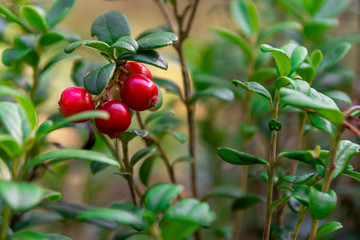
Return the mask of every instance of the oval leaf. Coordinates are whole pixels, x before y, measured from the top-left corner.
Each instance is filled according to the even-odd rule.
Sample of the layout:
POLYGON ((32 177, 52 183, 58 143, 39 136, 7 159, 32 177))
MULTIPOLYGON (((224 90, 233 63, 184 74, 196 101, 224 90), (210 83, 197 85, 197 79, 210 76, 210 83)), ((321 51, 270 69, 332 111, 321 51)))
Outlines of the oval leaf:
POLYGON ((159 52, 152 50, 141 50, 136 53, 138 54, 134 54, 127 52, 126 52, 122 54, 118 57, 118 60, 123 60, 134 61, 143 63, 147 63, 149 64, 166 70, 168 68, 168 64, 166 60, 159 52))
POLYGON ((47 23, 45 19, 45 11, 41 8, 37 6, 23 5, 20 9, 20 13, 23 18, 32 26, 38 29, 43 31, 46 30, 47 26, 47 23))
POLYGON ((64 19, 71 11, 71 10, 75 4, 76 0, 56 0, 48 12, 46 17, 49 27, 52 28, 64 19))
POLYGON ((104 42, 95 40, 84 40, 82 41, 78 41, 70 44, 64 49, 65 53, 70 53, 74 51, 76 49, 82 46, 93 48, 106 53, 109 51, 110 46, 104 42))
POLYGON ((120 38, 111 46, 110 52, 111 51, 115 48, 116 49, 124 50, 128 51, 132 53, 136 53, 138 51, 139 47, 138 43, 136 40, 129 36, 124 36, 120 38))
POLYGON ((265 160, 249 154, 225 147, 221 147, 223 148, 218 148, 217 152, 220 157, 225 161, 232 164, 237 165, 244 165, 263 164, 267 164, 269 163, 265 160))
POLYGON ((139 49, 144 50, 150 50, 167 46, 178 40, 178 38, 174 33, 170 32, 154 32, 149 34, 148 34, 141 38, 137 40, 139 47, 139 49))
POLYGON ((310 214, 312 218, 321 219, 325 218, 326 217, 332 212, 336 205, 337 199, 337 197, 335 191, 331 190, 325 193, 320 191, 313 187, 311 187, 310 190, 310 214))
POLYGON ((84 81, 84 86, 86 90, 90 93, 95 95, 99 95, 105 88, 108 83, 111 79, 114 73, 116 67, 116 63, 110 63, 106 65, 98 69, 97 69, 85 76, 84 81))

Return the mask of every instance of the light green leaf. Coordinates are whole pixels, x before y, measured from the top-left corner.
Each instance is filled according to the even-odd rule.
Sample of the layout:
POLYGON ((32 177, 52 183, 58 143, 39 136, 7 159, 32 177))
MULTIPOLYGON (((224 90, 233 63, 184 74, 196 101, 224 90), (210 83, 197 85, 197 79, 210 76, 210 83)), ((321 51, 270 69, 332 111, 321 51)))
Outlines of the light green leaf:
POLYGON ((196 91, 193 95, 190 102, 195 103, 198 99, 206 97, 211 97, 219 99, 225 101, 229 101, 229 102, 233 101, 235 97, 233 91, 230 90, 230 89, 222 87, 210 87, 206 89, 201 91, 196 91))
POLYGON ((289 75, 292 75, 302 63, 303 63, 307 56, 308 52, 306 48, 302 46, 299 46, 295 48, 291 55, 291 69, 289 75))
POLYGON ((271 101, 272 100, 272 96, 271 95, 267 90, 267 89, 260 84, 256 82, 246 82, 244 83, 238 80, 232 80, 232 82, 236 85, 238 85, 244 89, 248 91, 255 92, 260 95, 266 98, 271 101))
POLYGON ((156 151, 156 149, 151 147, 147 147, 149 148, 145 148, 141 149, 138 151, 131 157, 130 164, 133 166, 144 157, 149 154, 155 151, 156 151))
POLYGON ((0 180, 10 181, 12 177, 11 172, 8 166, 4 160, 0 158, 0 180))
POLYGON ((318 219, 322 219, 328 216, 334 209, 336 205, 337 199, 337 197, 335 191, 331 190, 327 192, 322 192, 311 186, 310 191, 310 214, 312 218, 318 219))
POLYGON ((252 1, 242 0, 233 0, 231 3, 231 8, 232 16, 234 19, 239 28, 245 35, 250 37, 251 36, 257 33, 258 29, 258 20, 255 6, 253 2, 252 1))
MULTIPOLYGON (((345 171, 348 164, 351 158, 356 154, 360 152, 360 145, 359 145, 348 140, 342 140, 339 145, 336 156, 336 167, 333 173, 333 178, 335 178, 345 171)), ((330 155, 327 159, 327 165, 329 165, 330 157, 330 155)))
POLYGON ((268 52, 272 53, 272 54, 275 59, 277 69, 279 76, 288 76, 291 70, 291 61, 289 57, 284 51, 284 50, 272 47, 272 46, 266 44, 262 44, 260 47, 261 51, 264 52, 268 52))
POLYGON ((340 101, 350 105, 352 105, 352 101, 350 97, 350 96, 345 93, 341 91, 335 90, 331 91, 325 92, 325 95, 336 101, 340 101))
POLYGON ((317 70, 318 71, 324 71, 324 70, 333 66, 341 60, 347 53, 350 49, 351 48, 351 44, 346 42, 343 42, 336 45, 336 46, 324 54, 324 56, 317 70))
POLYGON ((15 139, 9 135, 5 134, 1 134, 0 137, 0 147, 11 159, 15 161, 16 160, 20 157, 23 151, 23 150, 15 139))
POLYGON ((55 26, 65 18, 71 11, 76 2, 76 0, 56 0, 48 12, 46 17, 47 21, 49 27, 52 28, 55 26))
POLYGON ((65 53, 71 53, 76 49, 82 46, 93 48, 106 53, 109 51, 110 47, 109 45, 104 42, 95 40, 84 40, 82 41, 78 41, 70 44, 64 49, 65 53))
POLYGON ((230 148, 224 147, 220 147, 222 148, 218 148, 217 152, 220 157, 225 161, 231 164, 238 165, 246 165, 263 164, 267 164, 269 163, 265 160, 261 158, 242 152, 230 148))
POLYGON ((318 240, 327 235, 333 232, 342 228, 343 227, 341 223, 336 221, 330 221, 321 225, 317 230, 315 240, 318 240))
POLYGON ((261 43, 269 37, 274 34, 288 29, 292 29, 300 31, 302 30, 302 26, 301 24, 297 22, 290 21, 288 22, 282 22, 278 23, 274 26, 270 27, 269 29, 265 29, 259 36, 258 39, 258 43, 261 43))
POLYGON ((6 19, 11 22, 17 23, 20 26, 25 30, 28 32, 32 32, 31 31, 28 26, 24 23, 23 23, 21 19, 20 19, 13 13, 1 3, 0 4, 0 14, 6 19))
POLYGON ((139 224, 143 223, 141 217, 137 215, 130 211, 120 209, 116 209, 104 208, 102 209, 96 209, 87 211, 80 213, 77 217, 77 219, 82 220, 98 220, 109 221, 114 221, 120 224, 139 224))
POLYGON ((20 12, 21 16, 32 26, 42 31, 46 30, 47 26, 47 23, 45 19, 45 13, 44 9, 40 8, 39 6, 23 5, 22 7, 21 5, 20 12))

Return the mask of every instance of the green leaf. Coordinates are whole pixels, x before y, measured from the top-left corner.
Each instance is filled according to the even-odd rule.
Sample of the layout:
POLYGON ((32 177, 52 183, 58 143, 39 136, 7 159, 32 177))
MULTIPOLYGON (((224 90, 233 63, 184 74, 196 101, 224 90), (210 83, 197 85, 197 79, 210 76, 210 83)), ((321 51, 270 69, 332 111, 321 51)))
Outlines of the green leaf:
POLYGON ((43 235, 48 239, 46 240, 70 240, 72 239, 58 234, 52 233, 48 234, 43 235))
POLYGON ((346 171, 342 173, 345 175, 351 177, 359 181, 360 181, 360 173, 355 171, 349 170, 346 171))
POLYGON ((302 204, 308 207, 309 205, 310 200, 309 193, 309 188, 307 186, 301 185, 294 190, 296 191, 292 193, 291 196, 292 197, 294 198, 302 204))
POLYGON ((188 162, 188 163, 193 161, 193 158, 187 155, 185 155, 177 157, 172 163, 172 167, 173 166, 177 163, 184 162, 188 162))
POLYGON ((68 37, 68 35, 58 32, 48 32, 46 33, 41 35, 39 39, 39 45, 43 48, 45 48, 59 42, 63 40, 68 40, 66 41, 72 42, 73 39, 68 37))
POLYGON ((283 204, 284 204, 289 201, 289 200, 291 197, 291 195, 285 195, 284 197, 276 200, 271 203, 271 209, 274 210, 276 209, 278 205, 283 204))
POLYGON ((333 66, 341 60, 347 53, 350 49, 351 48, 351 44, 346 42, 343 42, 336 45, 336 46, 327 52, 325 54, 317 70, 320 72, 333 66))
POLYGON ((173 81, 156 77, 153 77, 153 81, 161 87, 165 88, 166 91, 177 94, 179 96, 181 96, 181 91, 179 85, 173 81))
POLYGON ((96 62, 86 61, 80 59, 80 60, 75 61, 72 71, 73 71, 72 75, 72 79, 76 86, 80 86, 83 87, 84 85, 83 80, 86 74, 87 73, 92 71, 103 66, 103 63, 96 62))
POLYGON ((19 104, 10 102, 0 102, 0 120, 8 133, 13 137, 20 146, 22 146, 30 135, 31 133, 31 127, 29 122, 22 108, 19 104))
POLYGON ((93 48, 106 53, 109 51, 110 47, 109 45, 104 42, 95 40, 82 40, 84 41, 80 41, 74 42, 68 45, 65 49, 65 53, 71 53, 76 49, 82 46, 93 48))
POLYGON ((157 157, 158 156, 151 156, 147 158, 146 158, 142 165, 141 166, 139 170, 139 176, 142 183, 146 186, 150 185, 149 184, 150 177, 151 175, 151 171, 155 161, 157 157))
POLYGON ((77 217, 77 219, 82 220, 98 220, 109 221, 114 221, 120 224, 141 224, 142 220, 141 217, 133 213, 133 212, 121 209, 116 209, 105 208, 101 209, 96 209, 87 211, 80 213, 77 217))
POLYGON ((48 238, 41 234, 34 232, 29 231, 25 231, 25 232, 16 233, 10 237, 10 240, 48 240, 48 238))
POLYGON ((265 160, 249 154, 225 147, 220 147, 222 148, 218 148, 217 152, 220 157, 225 161, 231 164, 238 165, 246 165, 263 164, 267 164, 269 163, 265 160))
POLYGON ((227 185, 222 185, 217 187, 216 187, 213 189, 203 197, 204 202, 207 199, 212 197, 231 198, 238 198, 244 195, 243 194, 242 190, 237 186, 227 185))
POLYGON ((106 65, 98 69, 97 69, 85 76, 84 81, 84 86, 87 91, 91 94, 98 95, 103 91, 108 83, 111 79, 115 71, 116 65, 115 63, 110 63, 106 65))
POLYGON ((337 199, 337 197, 335 191, 331 190, 327 192, 322 192, 311 186, 310 191, 310 214, 312 218, 318 219, 322 219, 326 217, 332 212, 336 205, 337 199))
POLYGON ((44 9, 40 8, 39 6, 23 5, 22 7, 21 5, 20 12, 21 16, 32 26, 42 31, 46 30, 47 26, 47 23, 45 19, 45 13, 44 9))
POLYGON ((145 137, 149 134, 148 133, 146 130, 140 129, 133 129, 131 130, 127 130, 121 135, 120 140, 123 141, 128 142, 132 140, 133 138, 137 136, 141 137, 145 137))
POLYGON ((299 20, 303 21, 303 18, 300 12, 299 11, 299 4, 295 1, 291 1, 291 2, 287 0, 275 0, 275 4, 276 3, 281 6, 284 10, 288 12, 299 20))
POLYGON ((230 89, 222 87, 211 87, 201 91, 196 91, 193 95, 190 102, 195 103, 198 99, 206 97, 211 97, 219 99, 225 101, 229 101, 229 102, 233 101, 235 97, 233 91, 230 90, 230 89))
POLYGON ((4 160, 0 158, 0 182, 1 180, 10 181, 12 177, 11 172, 8 166, 4 160))
POLYGON ((133 236, 137 235, 141 235, 142 234, 146 235, 146 233, 144 232, 140 232, 136 230, 132 229, 126 229, 128 230, 123 230, 115 234, 115 235, 113 239, 114 240, 124 240, 128 239, 133 236))
POLYGON ((102 153, 93 151, 77 149, 62 149, 58 150, 42 153, 31 159, 23 166, 23 171, 26 171, 33 167, 34 167, 45 162, 56 162, 56 163, 67 160, 74 159, 90 161, 95 161, 110 165, 119 168, 120 166, 118 162, 114 159, 109 157, 102 153))
POLYGON ((333 100, 322 94, 313 89, 311 89, 310 97, 298 91, 286 88, 282 88, 280 91, 280 98, 283 103, 299 108, 304 109, 310 109, 314 110, 321 116, 338 125, 341 125, 344 119, 344 117, 342 113, 337 106, 333 101, 333 100))
POLYGON ((11 136, 7 134, 1 134, 0 137, 0 146, 1 150, 5 152, 13 161, 17 160, 21 155, 23 152, 23 150, 15 139, 11 136))
POLYGON ((238 0, 233 0, 231 3, 231 10, 232 16, 234 19, 239 28, 245 35, 250 37, 251 36, 257 33, 258 29, 258 20, 254 3, 252 1, 238 0))
POLYGON ((114 49, 124 50, 128 51, 132 53, 136 53, 138 51, 139 47, 138 43, 136 40, 129 36, 124 36, 120 38, 113 44, 112 44, 110 49, 109 52, 113 50, 114 49))
POLYGON ((166 116, 174 116, 174 111, 171 109, 163 109, 165 110, 158 111, 151 114, 145 119, 145 124, 147 125, 151 122, 161 117, 166 116))
POLYGON ((258 70, 249 78, 249 82, 252 82, 265 83, 267 80, 272 79, 277 77, 277 72, 275 68, 263 68, 258 70))
POLYGON ((329 154, 329 151, 325 150, 321 150, 315 149, 316 150, 297 151, 287 152, 283 152, 279 154, 279 156, 288 158, 289 159, 300 161, 309 164, 314 165, 319 164, 323 165, 325 164, 325 160, 329 154))
POLYGON ((65 18, 71 11, 76 2, 76 0, 56 0, 56 1, 52 6, 48 12, 46 17, 47 21, 49 27, 52 28, 55 26, 65 18))
POLYGON ((331 91, 330 91, 323 93, 327 96, 336 101, 340 101, 350 105, 352 105, 352 101, 350 97, 350 96, 345 93, 341 91, 335 90, 331 91))
POLYGON ((276 33, 279 32, 289 29, 292 29, 300 31, 302 30, 302 26, 300 23, 292 21, 287 21, 289 22, 282 22, 278 23, 270 28, 265 30, 259 35, 258 40, 257 42, 260 43, 264 42, 267 38, 276 33))
POLYGON ((47 63, 44 66, 41 71, 41 74, 43 74, 48 70, 52 68, 55 64, 61 61, 66 59, 70 59, 78 56, 74 54, 75 55, 62 54, 58 54, 53 57, 54 58, 49 59, 47 63))
POLYGON ((316 114, 310 113, 307 114, 310 121, 313 126, 321 130, 330 136, 335 136, 337 131, 335 125, 328 120, 316 114))
MULTIPOLYGON (((352 141, 346 140, 342 140, 339 145, 336 156, 336 167, 333 173, 332 179, 337 177, 346 170, 346 168, 351 158, 356 154, 360 152, 360 145, 350 142, 352 141)), ((327 165, 329 165, 330 158, 329 154, 327 161, 327 165)))
POLYGON ((144 157, 150 153, 154 152, 157 149, 150 147, 146 148, 141 149, 134 154, 131 158, 130 162, 131 166, 133 166, 144 157))
POLYGON ((306 59, 308 52, 306 48, 302 46, 299 46, 295 48, 291 55, 291 69, 289 75, 292 75, 304 61, 306 59))
POLYGON ((289 57, 284 51, 284 50, 272 47, 272 46, 266 44, 262 44, 260 47, 261 51, 264 52, 268 52, 272 53, 273 57, 275 58, 276 66, 278 73, 279 76, 288 76, 291 70, 292 66, 292 65, 291 61, 289 57))
POLYGON ((336 221, 330 221, 321 225, 317 230, 315 240, 317 240, 329 234, 342 228, 343 227, 341 223, 336 221))
POLYGON ((232 205, 232 210, 234 211, 242 209, 245 209, 253 206, 260 203, 263 203, 264 201, 261 197, 257 196, 249 195, 245 195, 235 199, 232 205))
POLYGON ((197 230, 202 227, 210 227, 211 223, 215 220, 215 213, 211 212, 208 203, 204 202, 200 202, 196 199, 188 198, 180 201, 171 206, 165 213, 163 218, 160 224, 162 236, 164 240, 181 240, 185 238, 193 233, 197 230))
POLYGON ((248 91, 255 92, 260 95, 266 98, 271 101, 272 98, 270 93, 267 90, 267 89, 260 84, 256 82, 248 82, 244 83, 238 80, 232 80, 232 82, 236 85, 238 85, 244 89, 248 91))
POLYGON ((117 60, 121 60, 134 61, 144 63, 146 63, 165 70, 168 68, 168 64, 166 60, 159 52, 152 50, 141 50, 136 53, 138 54, 133 54, 129 52, 125 52, 119 56, 117 60))
POLYGON ((29 49, 20 49, 10 48, 12 49, 7 49, 2 52, 2 60, 3 64, 9 67, 10 66, 16 61, 18 61, 23 59, 33 50, 29 49))
POLYGON ((185 143, 187 140, 187 136, 184 134, 183 133, 172 130, 170 130, 166 132, 175 138, 175 139, 181 143, 185 143))
POLYGON ((311 55, 311 65, 314 67, 312 68, 317 68, 321 62, 323 58, 323 55, 321 51, 317 49, 318 50, 313 51, 311 55))
POLYGON ((214 32, 223 38, 235 44, 241 48, 248 60, 252 58, 252 52, 251 48, 245 40, 240 36, 234 32, 224 28, 211 28, 214 32))
POLYGON ((31 31, 26 24, 23 23, 21 19, 20 19, 13 13, 8 9, 1 3, 0 4, 0 14, 6 19, 11 22, 17 23, 20 26, 25 30, 28 32, 32 32, 31 31))
POLYGON ((184 189, 182 186, 173 184, 171 183, 158 183, 147 190, 141 200, 142 205, 144 205, 146 209, 155 213, 166 210, 170 205, 170 202, 184 189))
POLYGON ((38 137, 56 130, 65 126, 70 122, 75 122, 81 120, 93 118, 97 118, 108 119, 109 117, 109 113, 105 111, 95 110, 91 111, 85 111, 71 116, 67 118, 62 119, 58 121, 53 124, 49 124, 48 127, 39 129, 36 134, 38 137))
POLYGON ((252 139, 259 130, 257 126, 253 125, 244 124, 240 123, 239 125, 239 129, 241 136, 245 139, 252 139))
POLYGON ((344 0, 340 1, 334 0, 327 0, 323 5, 319 11, 315 14, 315 17, 320 19, 325 18, 334 18, 339 16, 342 12, 346 10, 351 2, 350 0, 344 0))
POLYGON ((309 64, 305 63, 303 63, 296 71, 296 73, 300 75, 303 80, 309 83, 312 83, 314 79, 315 75, 315 71, 314 67, 309 64))
POLYGON ((339 25, 339 21, 336 19, 313 19, 309 22, 306 22, 303 24, 304 28, 303 32, 307 39, 314 42, 320 42, 323 38, 324 35, 326 31, 330 30, 330 29, 339 25))
POLYGON ((164 47, 170 45, 174 42, 178 40, 178 38, 174 33, 170 32, 154 32, 148 34, 137 40, 139 47, 139 49, 144 50, 152 50, 158 48, 164 47))
POLYGON ((47 198, 51 201, 57 201, 62 197, 61 193, 55 192, 51 190, 41 188, 36 185, 24 182, 18 182, 4 181, 0 180, 0 196, 15 212, 21 211, 25 211, 36 206, 38 204, 45 198, 47 198))
POLYGON ((295 83, 292 79, 286 76, 281 76, 281 77, 276 80, 275 79, 274 85, 276 89, 281 89, 279 88, 285 87, 289 85, 294 85, 295 83))
POLYGON ((314 173, 306 173, 298 176, 288 175, 284 176, 283 179, 284 181, 288 183, 303 184, 313 179, 314 173))
POLYGON ((131 32, 129 24, 127 19, 121 12, 115 11, 110 11, 97 18, 94 22, 92 26, 91 31, 92 36, 97 36, 99 40, 104 42, 111 46, 113 44, 120 38, 124 36, 130 36, 131 32))
POLYGON ((34 34, 28 33, 30 34, 21 34, 17 35, 17 36, 14 41, 14 48, 19 49, 28 49, 26 48, 36 49, 36 35, 34 34))

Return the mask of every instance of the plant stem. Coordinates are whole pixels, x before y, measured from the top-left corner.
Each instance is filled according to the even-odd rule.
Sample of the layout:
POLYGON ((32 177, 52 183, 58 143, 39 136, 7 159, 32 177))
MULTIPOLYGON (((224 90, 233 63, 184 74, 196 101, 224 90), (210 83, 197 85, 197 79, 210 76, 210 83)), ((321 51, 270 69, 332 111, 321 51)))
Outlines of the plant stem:
POLYGON ((3 214, 1 228, 0 235, 0 239, 6 239, 6 235, 8 227, 9 227, 11 215, 11 208, 6 204, 4 204, 3 214))
MULTIPOLYGON (((336 167, 336 157, 341 137, 343 130, 344 130, 342 126, 338 127, 337 128, 337 132, 336 136, 332 139, 330 161, 328 166, 326 167, 325 172, 324 182, 322 188, 322 192, 328 192, 330 188, 330 186, 332 179, 333 173, 336 167)), ((312 225, 310 233, 308 240, 314 240, 316 236, 319 220, 317 219, 313 219, 312 225)))
MULTIPOLYGON (((270 236, 271 220, 273 211, 271 207, 272 200, 273 196, 273 187, 274 183, 273 180, 276 168, 276 157, 277 137, 278 133, 276 130, 272 130, 271 136, 270 147, 270 159, 269 164, 267 169, 268 171, 267 195, 266 213, 265 226, 263 236, 263 240, 268 240, 270 236)), ((272 113, 275 120, 279 120, 279 92, 280 91, 276 90, 274 100, 274 108, 272 113)))
POLYGON ((38 65, 37 65, 33 67, 33 83, 30 93, 30 97, 33 102, 35 99, 36 93, 39 83, 39 70, 38 65))
POLYGON ((298 235, 298 233, 300 229, 300 227, 306 215, 307 210, 305 206, 301 204, 299 210, 298 218, 296 224, 294 231, 292 235, 292 240, 296 240, 298 235))

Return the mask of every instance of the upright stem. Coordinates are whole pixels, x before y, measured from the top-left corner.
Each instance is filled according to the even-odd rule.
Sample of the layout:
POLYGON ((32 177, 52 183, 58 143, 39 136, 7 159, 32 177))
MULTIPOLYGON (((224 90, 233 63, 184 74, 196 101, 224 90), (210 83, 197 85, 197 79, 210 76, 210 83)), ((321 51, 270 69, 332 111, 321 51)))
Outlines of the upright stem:
POLYGON ((298 218, 296 224, 294 231, 292 235, 292 240, 296 240, 298 235, 298 233, 300 229, 300 227, 305 217, 307 210, 306 211, 306 206, 305 206, 301 204, 299 210, 298 218))
MULTIPOLYGON (((322 188, 322 192, 328 192, 330 188, 330 186, 332 179, 333 173, 336 167, 336 156, 340 141, 343 130, 343 126, 337 128, 337 133, 336 137, 332 139, 330 160, 329 164, 326 168, 324 182, 322 188)), ((308 240, 314 240, 316 236, 319 220, 317 219, 313 219, 312 225, 310 233, 308 240)))
POLYGON ((0 239, 6 239, 6 235, 8 227, 9 227, 11 215, 11 208, 6 204, 4 204, 3 214, 1 227, 0 234, 0 239))
MULTIPOLYGON (((273 187, 274 183, 273 180, 275 172, 276 166, 276 156, 277 136, 278 134, 276 130, 272 130, 271 136, 270 147, 270 159, 269 164, 267 169, 268 171, 267 195, 266 213, 265 226, 263 236, 263 240, 268 240, 270 236, 271 221, 272 215, 272 211, 273 213, 271 206, 273 195, 273 187)), ((277 120, 279 119, 279 92, 280 91, 276 90, 274 101, 273 118, 277 120)))

